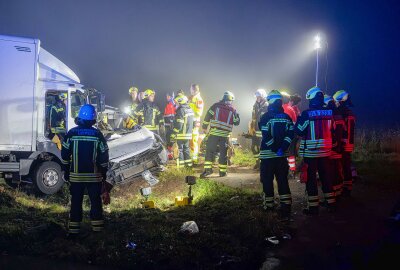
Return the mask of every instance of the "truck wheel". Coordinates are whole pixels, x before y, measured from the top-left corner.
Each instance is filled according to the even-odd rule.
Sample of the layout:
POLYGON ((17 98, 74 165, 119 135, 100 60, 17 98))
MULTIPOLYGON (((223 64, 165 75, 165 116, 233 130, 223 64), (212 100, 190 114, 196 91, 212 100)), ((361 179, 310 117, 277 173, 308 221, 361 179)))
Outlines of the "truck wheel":
POLYGON ((64 181, 62 177, 61 168, 59 164, 55 162, 51 161, 47 161, 38 165, 35 169, 33 177, 33 181, 36 189, 40 192, 49 195, 53 194, 59 191, 63 185, 64 181))

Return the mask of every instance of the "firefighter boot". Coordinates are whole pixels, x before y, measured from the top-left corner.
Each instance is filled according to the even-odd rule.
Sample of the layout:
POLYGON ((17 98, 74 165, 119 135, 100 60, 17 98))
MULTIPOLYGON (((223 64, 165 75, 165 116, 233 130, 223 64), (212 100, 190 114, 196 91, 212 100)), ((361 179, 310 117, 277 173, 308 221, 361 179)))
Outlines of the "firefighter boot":
POLYGON ((213 170, 209 168, 205 169, 204 171, 200 176, 200 178, 205 178, 213 173, 213 170))
POLYGON ((221 172, 220 170, 219 175, 221 177, 225 177, 227 174, 227 172, 221 172))

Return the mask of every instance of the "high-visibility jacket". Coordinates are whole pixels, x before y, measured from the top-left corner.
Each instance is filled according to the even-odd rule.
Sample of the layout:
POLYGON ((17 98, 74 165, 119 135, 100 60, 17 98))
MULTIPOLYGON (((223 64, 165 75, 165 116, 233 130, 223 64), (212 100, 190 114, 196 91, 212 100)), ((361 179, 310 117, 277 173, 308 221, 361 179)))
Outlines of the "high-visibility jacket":
POLYGON ((327 157, 331 156, 332 144, 332 134, 334 131, 334 121, 332 109, 324 108, 322 105, 303 111, 295 126, 295 133, 302 137, 300 144, 299 154, 304 157, 310 158, 327 157))
POLYGON ((58 103, 54 105, 53 105, 50 110, 50 129, 52 133, 56 134, 60 133, 64 133, 66 132, 65 125, 65 118, 66 114, 65 112, 65 108, 62 103, 58 103))
POLYGON ((263 114, 267 112, 268 110, 268 103, 264 100, 261 102, 257 102, 257 100, 253 106, 252 117, 253 124, 252 125, 255 129, 255 135, 260 138, 262 137, 262 133, 260 129, 258 124, 263 114))
POLYGON ((212 105, 207 112, 202 125, 203 129, 207 129, 208 125, 210 127, 209 134, 222 137, 228 137, 232 134, 233 125, 238 126, 240 123, 240 119, 239 115, 236 110, 233 106, 223 101, 221 101, 212 105))
POLYGON ((142 116, 143 121, 142 125, 152 131, 158 131, 158 127, 159 125, 164 123, 164 120, 158 107, 158 106, 153 103, 146 100, 139 104, 135 110, 132 114, 134 118, 138 119, 142 116))
POLYGON ((179 140, 190 140, 192 137, 193 124, 194 114, 192 110, 189 106, 188 104, 181 104, 177 109, 175 117, 174 122, 173 134, 176 134, 176 139, 179 140))
POLYGON ((291 119, 292 119, 293 123, 296 123, 297 122, 297 118, 298 116, 295 110, 292 106, 289 105, 289 103, 284 103, 282 107, 283 107, 285 113, 288 114, 291 119))
POLYGON ((294 125, 290 116, 285 113, 282 107, 274 107, 270 105, 267 113, 263 114, 258 124, 259 128, 262 133, 262 139, 260 149, 260 153, 259 158, 262 159, 274 158, 281 157, 277 155, 277 151, 281 149, 285 155, 282 156, 287 157, 289 154, 288 150, 293 138, 294 134, 294 125))
POLYGON ((174 118, 176 113, 176 108, 174 103, 170 101, 169 101, 166 106, 164 110, 164 125, 170 127, 172 127, 174 122, 174 118))
POLYGON ((69 172, 70 182, 100 182, 104 179, 105 181, 109 159, 107 142, 102 134, 98 129, 91 127, 78 126, 69 130, 63 141, 61 153, 63 167, 65 172, 69 172))
POLYGON ((203 98, 202 100, 201 96, 199 91, 196 95, 192 96, 190 100, 189 105, 192 110, 194 114, 194 121, 195 121, 199 122, 203 113, 204 105, 203 98))
POLYGON ((333 112, 334 124, 334 130, 332 138, 332 150, 330 158, 333 159, 338 159, 342 158, 343 146, 342 140, 343 136, 344 124, 344 120, 342 116, 339 111, 333 103, 331 107, 331 108, 333 112))
POLYGON ((353 152, 354 150, 355 128, 355 116, 353 112, 347 105, 343 104, 341 104, 338 108, 339 114, 341 114, 343 118, 344 122, 343 135, 342 141, 343 147, 343 151, 346 152, 353 152))

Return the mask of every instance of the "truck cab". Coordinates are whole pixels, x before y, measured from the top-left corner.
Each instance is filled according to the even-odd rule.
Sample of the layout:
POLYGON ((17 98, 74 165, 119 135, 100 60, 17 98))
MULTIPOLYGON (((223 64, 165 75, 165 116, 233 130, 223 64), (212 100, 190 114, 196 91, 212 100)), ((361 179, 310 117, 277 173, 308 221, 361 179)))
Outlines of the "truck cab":
MULTIPOLYGON (((46 194, 52 194, 58 191, 64 183, 62 177, 61 166, 60 144, 55 139, 54 124, 52 127, 52 107, 59 107, 57 120, 66 131, 76 126, 74 120, 78 113, 81 106, 89 102, 94 102, 99 112, 104 112, 106 108, 103 95, 99 92, 94 95, 80 83, 79 77, 65 64, 41 47, 40 39, 28 38, 0 35, 0 100, 0 173, 9 185, 16 185, 22 182, 32 183, 39 192, 46 194), (60 102, 59 96, 67 97, 60 102)), ((110 173, 110 183, 116 183, 123 182, 128 179, 136 178, 144 171, 156 169, 164 161, 163 150, 154 135, 143 129, 138 129, 137 133, 125 135, 124 140, 118 139, 110 142, 110 157, 116 160, 110 163, 110 168, 115 168, 110 173), (141 156, 141 168, 128 173, 120 168, 119 162, 123 161, 129 168, 137 168, 137 156, 141 156), (143 166, 147 156, 156 161, 143 166), (155 160, 154 153, 160 155, 155 160)))

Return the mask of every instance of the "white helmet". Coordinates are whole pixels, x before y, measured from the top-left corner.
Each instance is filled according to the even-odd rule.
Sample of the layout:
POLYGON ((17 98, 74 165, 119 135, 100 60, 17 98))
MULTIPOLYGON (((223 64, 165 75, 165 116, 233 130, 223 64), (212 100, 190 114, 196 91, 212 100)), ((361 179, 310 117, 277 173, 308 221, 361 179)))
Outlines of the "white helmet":
POLYGON ((265 99, 267 95, 265 90, 263 89, 258 89, 255 93, 255 97, 260 97, 265 99))

